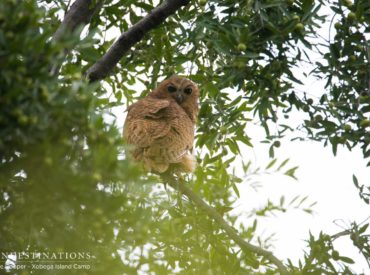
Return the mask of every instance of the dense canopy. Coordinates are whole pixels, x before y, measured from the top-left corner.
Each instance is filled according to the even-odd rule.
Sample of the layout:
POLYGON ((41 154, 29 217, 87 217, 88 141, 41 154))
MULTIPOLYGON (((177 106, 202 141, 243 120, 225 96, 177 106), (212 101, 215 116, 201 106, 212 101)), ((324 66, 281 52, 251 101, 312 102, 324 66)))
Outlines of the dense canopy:
MULTIPOLYGON (((248 134, 248 125, 255 124, 264 128, 271 161, 266 170, 275 165, 277 172, 293 178, 296 167, 291 168, 287 162, 275 159, 275 150, 284 136, 293 134, 296 139, 312 139, 331 146, 335 155, 338 146, 361 149, 366 160, 370 155, 370 2, 366 0, 247 0, 169 0, 165 1, 41 0, 0 0, 0 268, 15 274, 39 274, 29 265, 19 272, 14 267, 21 261, 20 257, 3 257, 14 252, 77 253, 91 253, 93 259, 88 259, 89 269, 53 270, 53 274, 274 274, 323 274, 354 273, 350 266, 353 261, 334 248, 335 239, 348 236, 363 256, 369 259, 370 253, 366 224, 353 224, 337 235, 309 236, 304 258, 298 263, 276 257, 268 251, 270 243, 256 234, 258 217, 281 208, 268 204, 261 213, 251 213, 252 226, 247 226, 229 212, 238 198, 240 184, 245 184, 243 174, 253 176, 250 160, 243 155, 243 147, 254 145, 248 134), (201 90, 200 109, 195 146, 198 165, 194 174, 181 176, 148 174, 126 157, 120 125, 115 122, 116 113, 122 114, 129 104, 144 96, 162 80, 174 73, 188 77, 198 84, 201 90), (324 83, 321 90, 303 90, 298 88, 310 76, 324 83), (296 125, 291 124, 289 116, 298 112, 305 118, 296 125)), ((359 190, 359 200, 369 203, 369 188, 353 177, 354 183, 359 190)))

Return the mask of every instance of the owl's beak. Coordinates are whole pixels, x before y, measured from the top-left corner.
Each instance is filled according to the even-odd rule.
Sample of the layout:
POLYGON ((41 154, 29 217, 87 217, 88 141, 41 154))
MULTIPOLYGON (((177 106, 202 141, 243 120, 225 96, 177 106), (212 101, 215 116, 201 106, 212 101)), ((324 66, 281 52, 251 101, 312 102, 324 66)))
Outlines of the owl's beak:
POLYGON ((183 94, 179 91, 180 92, 177 92, 175 96, 175 99, 179 105, 180 104, 183 102, 184 98, 183 94))

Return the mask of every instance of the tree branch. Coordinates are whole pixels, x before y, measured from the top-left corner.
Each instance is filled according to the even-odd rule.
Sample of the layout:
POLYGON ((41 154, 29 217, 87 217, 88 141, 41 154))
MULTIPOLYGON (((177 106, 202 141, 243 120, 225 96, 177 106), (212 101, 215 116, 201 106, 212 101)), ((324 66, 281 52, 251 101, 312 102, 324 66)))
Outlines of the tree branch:
POLYGON ((58 40, 63 36, 64 36, 66 32, 73 32, 78 26, 85 25, 89 23, 93 15, 103 6, 104 0, 76 0, 71 7, 67 12, 61 24, 53 36, 53 38, 56 42, 58 40))
POLYGON ((129 29, 127 32, 123 33, 111 47, 105 55, 87 70, 86 75, 90 81, 97 81, 106 77, 114 68, 119 61, 129 49, 143 38, 145 34, 159 25, 164 22, 166 18, 175 13, 179 8, 188 4, 191 0, 167 0, 159 6, 155 8, 146 16, 129 29))
POLYGON ((277 266, 279 270, 281 275, 288 275, 289 273, 287 269, 284 264, 269 251, 263 249, 257 246, 255 246, 247 242, 239 236, 237 231, 227 223, 217 211, 209 205, 190 189, 184 185, 184 183, 180 180, 176 180, 173 176, 167 175, 161 175, 164 182, 168 184, 175 189, 183 194, 196 205, 200 208, 207 213, 208 216, 215 220, 218 225, 223 229, 230 238, 244 250, 252 251, 253 252, 268 259, 272 263, 277 266))
MULTIPOLYGON (((59 27, 54 34, 52 39, 55 41, 59 41, 62 37, 75 31, 77 27, 85 25, 89 23, 92 17, 102 6, 105 0, 76 0, 68 10, 62 22, 59 27)), ((51 73, 56 76, 59 71, 62 64, 55 64, 50 68, 51 73)), ((64 58, 68 54, 68 50, 66 48, 64 51, 64 58)))

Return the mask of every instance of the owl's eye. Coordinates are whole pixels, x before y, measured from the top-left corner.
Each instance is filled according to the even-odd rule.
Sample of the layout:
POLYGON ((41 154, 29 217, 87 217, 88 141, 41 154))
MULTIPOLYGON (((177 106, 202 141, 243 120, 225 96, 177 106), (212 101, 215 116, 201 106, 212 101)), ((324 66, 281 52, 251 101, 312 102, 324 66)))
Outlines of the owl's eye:
POLYGON ((168 92, 172 93, 177 91, 177 88, 173 86, 168 86, 167 88, 168 92))
POLYGON ((191 88, 187 88, 183 90, 185 91, 184 92, 189 95, 192 93, 192 89, 191 88))

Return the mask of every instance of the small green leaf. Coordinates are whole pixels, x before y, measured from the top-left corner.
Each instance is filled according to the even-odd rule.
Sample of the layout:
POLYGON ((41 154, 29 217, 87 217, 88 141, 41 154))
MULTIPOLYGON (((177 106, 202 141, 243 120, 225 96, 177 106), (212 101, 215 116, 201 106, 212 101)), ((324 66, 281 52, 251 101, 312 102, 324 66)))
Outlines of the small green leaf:
POLYGON ((359 229, 359 234, 360 234, 364 233, 367 229, 369 225, 370 224, 366 224, 359 229))
POLYGON ((237 184, 232 184, 232 187, 234 191, 238 198, 240 198, 240 193, 236 185, 237 184))
POLYGON ((281 207, 284 206, 285 201, 285 197, 283 195, 280 199, 280 205, 281 207))
POLYGON ((350 259, 352 258, 346 257, 341 256, 340 258, 339 256, 339 260, 340 260, 346 263, 350 264, 354 264, 355 263, 354 260, 350 259))
POLYGON ((287 159, 282 162, 277 169, 277 171, 280 171, 281 169, 282 168, 288 163, 289 159, 288 157, 287 159))
POLYGON ((266 170, 272 167, 277 161, 277 159, 274 159, 266 166, 266 170))
POLYGON ((359 188, 359 183, 357 177, 353 174, 352 178, 353 180, 354 185, 358 188, 359 188))
POLYGON ((295 177, 295 172, 298 168, 298 166, 294 167, 286 171, 284 174, 297 180, 296 175, 295 177))
POLYGON ((274 146, 270 146, 269 151, 269 157, 272 158, 274 157, 274 146))

